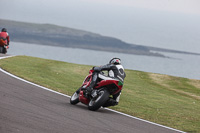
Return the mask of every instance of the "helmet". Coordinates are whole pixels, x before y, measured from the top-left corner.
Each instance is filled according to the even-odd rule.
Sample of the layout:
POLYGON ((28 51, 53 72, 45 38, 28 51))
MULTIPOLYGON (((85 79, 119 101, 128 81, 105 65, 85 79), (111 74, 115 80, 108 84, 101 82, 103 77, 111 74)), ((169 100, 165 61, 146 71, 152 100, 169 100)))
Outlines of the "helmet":
POLYGON ((2 32, 7 32, 7 29, 6 28, 2 28, 2 32))
POLYGON ((121 64, 121 59, 119 58, 112 58, 109 63, 112 64, 116 65, 121 64))

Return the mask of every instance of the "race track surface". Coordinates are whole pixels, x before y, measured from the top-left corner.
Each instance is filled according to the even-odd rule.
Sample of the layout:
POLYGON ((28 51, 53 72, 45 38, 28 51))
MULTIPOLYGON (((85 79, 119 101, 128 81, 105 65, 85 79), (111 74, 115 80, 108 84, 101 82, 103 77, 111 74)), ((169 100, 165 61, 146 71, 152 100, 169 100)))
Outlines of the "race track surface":
POLYGON ((24 82, 14 78, 0 71, 0 133, 71 133, 124 133, 174 133, 179 131, 173 130, 155 125, 145 122, 121 115, 117 113, 102 108, 95 112, 88 110, 86 106, 82 104, 72 105, 69 102, 69 98, 65 96, 54 93, 24 82))

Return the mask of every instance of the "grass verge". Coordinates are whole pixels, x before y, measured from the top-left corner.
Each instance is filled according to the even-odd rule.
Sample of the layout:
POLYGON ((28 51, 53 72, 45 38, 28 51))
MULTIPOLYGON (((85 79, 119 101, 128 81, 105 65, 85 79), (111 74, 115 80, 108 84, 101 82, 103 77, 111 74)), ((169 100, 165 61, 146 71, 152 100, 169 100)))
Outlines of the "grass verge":
MULTIPOLYGON (((150 73, 138 71, 130 70, 126 70, 126 77, 119 105, 111 108, 134 116, 160 124, 184 131, 189 132, 200 132, 200 112, 199 114, 200 106, 200 80, 195 80, 184 78, 175 77, 166 75, 150 73)), ((80 87, 83 81, 89 70, 93 66, 81 65, 57 61, 31 57, 23 56, 17 56, 9 58, 0 60, 0 67, 9 72, 20 77, 35 83, 49 88, 65 94, 71 95, 76 89, 80 87)))

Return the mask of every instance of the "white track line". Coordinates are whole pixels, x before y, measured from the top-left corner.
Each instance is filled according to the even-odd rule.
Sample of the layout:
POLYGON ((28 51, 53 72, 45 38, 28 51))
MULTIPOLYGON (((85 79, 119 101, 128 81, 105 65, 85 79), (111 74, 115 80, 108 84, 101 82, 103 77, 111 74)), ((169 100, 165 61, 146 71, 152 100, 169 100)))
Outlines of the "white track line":
POLYGON ((8 55, 10 56, 6 56, 0 57, 0 59, 6 59, 4 58, 14 57, 16 55, 8 55))
MULTIPOLYGON (((27 83, 38 87, 51 92, 64 96, 69 98, 72 97, 65 94, 58 92, 42 86, 36 84, 21 78, 14 75, 0 68, 0 71, 12 77, 27 83)), ((131 118, 142 121, 148 123, 158 126, 168 129, 182 133, 187 133, 173 128, 172 128, 162 125, 152 122, 142 119, 126 114, 118 111, 107 108, 104 108, 104 109, 120 114, 125 116, 131 118)), ((0 59, 2 59, 12 57, 14 56, 7 56, 5 57, 0 57, 0 59)))
POLYGON ((56 93, 60 95, 62 95, 70 98, 70 96, 64 94, 53 90, 47 88, 36 84, 29 81, 23 79, 12 74, 7 72, 4 70, 0 68, 0 71, 12 77, 27 83, 32 85, 36 86, 45 90, 52 91, 50 92, 56 93))

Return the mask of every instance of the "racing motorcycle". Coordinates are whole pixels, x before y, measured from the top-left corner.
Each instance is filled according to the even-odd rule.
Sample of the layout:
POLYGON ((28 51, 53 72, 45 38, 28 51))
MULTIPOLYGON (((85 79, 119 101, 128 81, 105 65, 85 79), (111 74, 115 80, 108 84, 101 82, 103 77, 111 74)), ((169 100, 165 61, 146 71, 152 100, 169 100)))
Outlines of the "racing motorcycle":
POLYGON ((90 84, 92 80, 92 75, 94 71, 95 70, 90 70, 88 75, 83 82, 82 86, 72 95, 70 99, 70 103, 74 105, 80 102, 88 106, 88 109, 94 111, 98 110, 101 106, 104 106, 109 99, 110 95, 114 95, 121 91, 123 86, 123 84, 120 80, 111 78, 107 76, 102 72, 99 73, 98 76, 100 80, 99 80, 91 93, 88 93, 86 89, 90 84))

